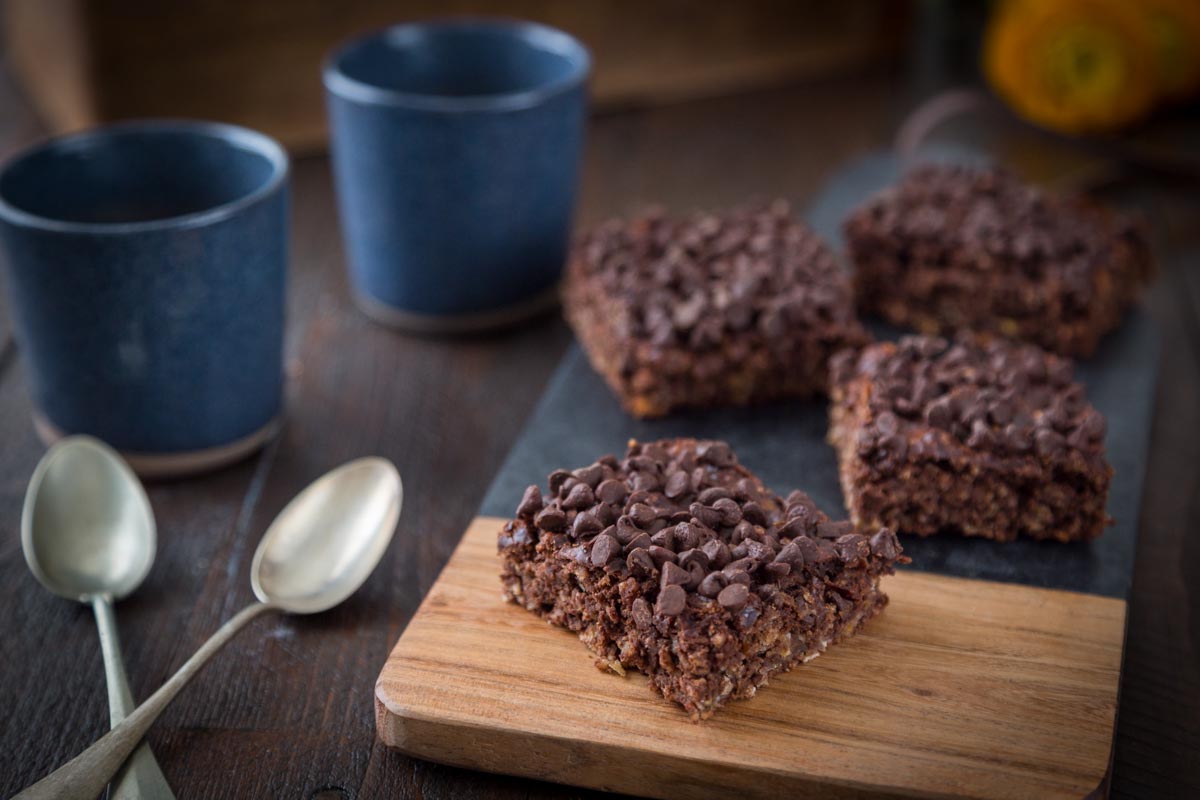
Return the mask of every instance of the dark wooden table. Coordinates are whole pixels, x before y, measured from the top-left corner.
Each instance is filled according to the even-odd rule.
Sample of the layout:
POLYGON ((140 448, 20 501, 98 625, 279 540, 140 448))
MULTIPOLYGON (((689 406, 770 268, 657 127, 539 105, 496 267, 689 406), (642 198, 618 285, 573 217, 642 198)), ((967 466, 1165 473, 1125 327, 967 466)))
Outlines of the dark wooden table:
MULTIPOLYGON (((445 562, 570 337, 555 316, 506 334, 447 340, 409 338, 370 324, 349 304, 327 163, 312 158, 295 163, 292 281, 287 345, 289 384, 288 422, 280 438, 247 463, 204 477, 149 487, 160 536, 159 558, 144 586, 117 610, 133 691, 141 699, 168 677, 220 623, 250 600, 249 559, 263 529, 293 494, 324 471, 350 458, 375 453, 396 461, 405 479, 406 500, 398 535, 375 575, 347 604, 314 619, 262 618, 232 642, 193 682, 149 734, 154 750, 181 798, 524 797, 591 796, 576 789, 460 770, 405 758, 375 742, 371 693, 378 668, 445 562)), ((1175 259, 1148 298, 1165 343, 1133 596, 1115 751, 1113 793, 1120 796, 1200 796, 1200 358, 1200 263, 1175 259)), ((677 208, 729 204, 753 195, 809 196, 840 161, 886 142, 901 110, 890 75, 870 74, 811 85, 596 119, 587 150, 581 223, 653 201, 677 208)), ((33 435, 21 358, 0 311, 0 783, 4 798, 67 759, 105 731, 108 719, 99 646, 89 610, 46 593, 29 574, 19 550, 18 519, 26 481, 44 449, 33 435)), ((1155 194, 1160 237, 1174 249, 1200 245, 1197 205, 1179 191, 1155 194)), ((0 152, 7 153, 39 131, 13 87, 0 74, 0 152)))

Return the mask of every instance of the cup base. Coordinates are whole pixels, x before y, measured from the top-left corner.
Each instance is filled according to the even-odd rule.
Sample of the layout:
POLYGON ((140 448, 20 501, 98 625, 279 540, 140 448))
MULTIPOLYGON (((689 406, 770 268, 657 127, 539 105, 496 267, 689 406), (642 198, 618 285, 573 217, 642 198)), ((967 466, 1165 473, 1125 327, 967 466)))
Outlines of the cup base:
MULTIPOLYGON (((281 419, 278 415, 265 425, 248 435, 230 443, 214 447, 178 453, 153 453, 130 451, 118 451, 140 478, 149 479, 176 478, 194 475, 214 470, 241 460, 258 450, 278 432, 281 426, 281 419)), ((38 436, 48 447, 67 435, 39 411, 33 411, 33 423, 38 436)))
POLYGON ((412 333, 436 335, 474 333, 509 327, 546 312, 559 303, 559 286, 555 284, 526 301, 491 311, 463 314, 423 314, 400 310, 359 292, 354 292, 355 303, 365 314, 375 321, 396 329, 412 333))

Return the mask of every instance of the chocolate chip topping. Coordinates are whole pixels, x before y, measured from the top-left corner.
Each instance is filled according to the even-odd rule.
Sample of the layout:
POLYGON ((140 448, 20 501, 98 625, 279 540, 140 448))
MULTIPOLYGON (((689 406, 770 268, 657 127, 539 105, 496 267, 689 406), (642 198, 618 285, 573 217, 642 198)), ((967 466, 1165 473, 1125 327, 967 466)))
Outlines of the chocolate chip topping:
POLYGON ((974 264, 955 258, 923 259, 923 268, 939 264, 946 270, 963 268, 1011 274, 1014 282, 1049 281, 1064 287, 1071 306, 1066 310, 1083 314, 1099 289, 1092 277, 1097 268, 1106 264, 1116 241, 1128 240, 1140 243, 1145 235, 1136 221, 1096 207, 1079 198, 1057 195, 1021 180, 1006 169, 984 169, 952 164, 927 164, 911 170, 898 184, 880 193, 862 207, 846 222, 849 230, 867 227, 887 234, 888 239, 905 243, 909 250, 935 248, 940 252, 968 254, 974 264))
POLYGON ((1001 457, 1021 457, 1031 455, 1048 460, 1064 458, 1073 450, 1089 458, 1099 458, 1103 450, 1104 420, 1086 401, 1083 386, 1072 381, 1070 361, 1035 347, 992 337, 961 334, 954 340, 928 336, 908 336, 895 343, 877 343, 857 354, 840 357, 835 366, 836 382, 844 388, 858 380, 869 382, 869 404, 873 417, 858 441, 858 452, 885 472, 898 466, 911 447, 919 454, 938 459, 950 458, 949 440, 1001 457), (945 434, 945 440, 927 435, 929 427, 945 434))
POLYGON ((804 492, 794 492, 783 500, 742 467, 725 442, 680 439, 644 444, 632 442, 624 460, 606 458, 572 472, 554 471, 547 482, 557 488, 544 498, 535 485, 526 490, 517 513, 527 536, 549 537, 561 557, 589 569, 600 570, 618 580, 636 580, 659 616, 672 617, 685 612, 690 594, 737 615, 739 625, 752 624, 759 611, 748 612, 753 597, 771 598, 783 582, 801 583, 871 559, 884 568, 904 559, 894 534, 884 528, 869 539, 854 533, 851 523, 830 521, 804 492))
POLYGON ((605 293, 625 300, 626 315, 617 328, 658 345, 675 344, 695 351, 720 347, 726 334, 754 330, 769 338, 799 326, 820 330, 836 320, 855 329, 849 287, 828 247, 792 214, 786 202, 776 201, 768 206, 740 209, 720 217, 702 212, 681 218, 668 217, 658 210, 628 221, 610 220, 580 238, 572 265, 582 275, 598 279, 605 293))
POLYGON ((683 587, 677 584, 671 584, 662 589, 659 593, 656 605, 656 613, 669 617, 677 616, 683 611, 686 605, 687 594, 683 587))

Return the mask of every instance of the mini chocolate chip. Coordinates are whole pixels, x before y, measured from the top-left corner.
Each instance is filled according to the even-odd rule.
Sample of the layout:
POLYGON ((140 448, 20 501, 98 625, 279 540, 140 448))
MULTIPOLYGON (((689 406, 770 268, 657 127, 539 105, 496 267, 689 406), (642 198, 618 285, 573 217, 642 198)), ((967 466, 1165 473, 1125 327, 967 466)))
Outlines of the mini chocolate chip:
POLYGON ((686 568, 692 563, 700 563, 706 570, 709 566, 710 560, 708 556, 702 549, 696 548, 692 548, 678 553, 678 563, 682 566, 686 568))
MULTIPOLYGON (((605 527, 598 518, 592 511, 584 511, 576 515, 572 527, 572 532, 577 538, 590 533, 603 531, 605 527)), ((616 544, 616 538, 612 539, 616 544)))
POLYGON ((757 562, 764 562, 773 560, 776 554, 775 550, 766 544, 753 539, 749 539, 744 542, 747 556, 757 562))
POLYGON ((1015 412, 1011 400, 1002 397, 992 402, 988 408, 988 417, 993 424, 1000 426, 1005 426, 1011 422, 1015 412))
POLYGON ((1028 452, 1032 446, 1033 429, 1031 425, 1020 424, 1017 420, 1005 427, 1004 432, 1004 440, 1007 447, 1014 452, 1019 453, 1028 452))
POLYGON ((711 572, 702 580, 697 590, 699 594, 705 597, 712 598, 717 597, 725 585, 723 575, 719 572, 711 572))
POLYGON ((748 550, 744 541, 740 542, 731 549, 731 556, 736 560, 745 559, 748 554, 748 550))
POLYGON ((804 563, 804 556, 802 550, 796 542, 792 541, 782 547, 778 552, 775 558, 775 562, 782 562, 790 564, 796 569, 802 567, 804 563))
POLYGON ((870 546, 871 550, 875 555, 887 560, 895 559, 900 554, 900 548, 898 540, 894 532, 887 528, 883 528, 870 537, 870 546))
POLYGON ((580 482, 575 485, 569 492, 567 496, 562 502, 562 508, 570 510, 580 510, 589 508, 595 504, 595 499, 593 491, 586 483, 580 482))
POLYGON ((585 484, 591 489, 595 489, 604 477, 604 468, 598 464, 592 464, 592 465, 574 470, 572 474, 576 479, 585 484))
POLYGON ((564 482, 568 479, 572 477, 571 473, 566 470, 558 469, 550 473, 547 480, 549 488, 551 493, 557 495, 564 482))
POLYGON ((752 584, 752 578, 747 570, 739 568, 730 570, 728 566, 722 570, 722 574, 727 583, 734 582, 742 583, 748 586, 752 584))
POLYGON ((782 538, 794 538, 803 537, 811 531, 813 527, 810 520, 802 517, 796 517, 787 521, 784 525, 777 529, 776 534, 782 538))
POLYGON ((767 514, 759 503, 751 501, 747 501, 741 508, 742 518, 755 525, 762 526, 766 526, 768 522, 767 514))
POLYGON ((654 545, 673 551, 675 550, 674 527, 665 527, 651 534, 651 540, 654 545))
POLYGON ((610 526, 616 522, 620 515, 620 510, 618 506, 607 504, 600 504, 592 508, 603 525, 610 526))
POLYGON ((970 435, 966 438, 966 443, 969 447, 976 448, 991 449, 995 443, 995 438, 993 432, 982 419, 976 419, 972 424, 970 435))
MULTIPOLYGON (((823 539, 816 539, 811 541, 813 541, 817 549, 816 557, 813 562, 820 564, 828 562, 836 559, 837 555, 836 549, 830 541, 823 539)), ((806 561, 808 560, 806 552, 806 561)))
POLYGON ((701 547, 702 551, 707 555, 711 566, 718 569, 722 568, 730 562, 731 556, 728 545, 722 541, 714 538, 707 541, 701 547))
POLYGON ((790 574, 791 570, 791 565, 787 562, 772 562, 767 564, 763 565, 763 571, 769 579, 778 581, 790 574))
POLYGON ((1056 457, 1064 452, 1066 446, 1066 442, 1063 436, 1055 431, 1050 429, 1039 429, 1035 435, 1035 445, 1036 451, 1040 456, 1048 458, 1056 457))
POLYGON ((627 468, 633 472, 645 472, 653 474, 658 472, 660 465, 655 459, 645 455, 639 455, 637 456, 632 456, 626 460, 627 468))
POLYGON ((560 509, 551 506, 545 508, 535 516, 534 521, 536 527, 542 530, 553 531, 561 531, 565 529, 567 524, 567 518, 565 513, 560 509))
POLYGON ((601 482, 595 489, 595 495, 601 502, 613 504, 617 504, 621 503, 625 500, 627 493, 626 487, 622 481, 613 479, 609 479, 601 482))
POLYGON ((637 548, 630 551, 626 559, 626 563, 631 573, 639 577, 645 577, 651 575, 656 568, 655 562, 646 549, 642 548, 637 548))
POLYGON ((647 550, 657 566, 660 567, 667 563, 672 563, 676 561, 677 557, 674 552, 658 545, 653 545, 647 550))
POLYGON ((817 544, 817 540, 807 536, 799 536, 792 540, 792 544, 796 545, 802 555, 805 564, 809 564, 814 563, 820 559, 821 551, 817 544))
POLYGON ((593 541, 590 559, 593 566, 599 567, 605 565, 608 561, 617 556, 621 553, 622 549, 620 545, 614 537, 604 534, 602 534, 593 541))
POLYGON ((634 537, 624 544, 626 553, 639 548, 648 550, 652 545, 651 537, 646 532, 638 532, 634 537))
POLYGON ((729 610, 734 611, 741 609, 747 602, 749 598, 749 591, 747 587, 740 583, 732 583, 720 591, 717 597, 718 603, 723 607, 729 610))
POLYGON ((827 521, 819 523, 817 527, 817 535, 824 539, 836 539, 854 531, 854 526, 849 520, 844 521, 827 521))
POLYGON ((934 401, 927 406, 924 413, 924 417, 927 424, 937 429, 948 430, 952 427, 955 417, 952 401, 949 396, 944 396, 934 401))
POLYGON ((728 576, 738 571, 752 572, 757 565, 753 559, 743 556, 725 566, 723 571, 728 576))
POLYGON ((706 575, 706 570, 699 562, 693 561, 687 567, 689 578, 685 586, 690 590, 696 590, 706 575))
POLYGON ((753 538, 756 532, 755 526, 746 520, 743 520, 735 525, 730 535, 729 539, 730 543, 735 545, 740 543, 747 538, 753 538))
POLYGON ((629 480, 629 484, 633 489, 650 492, 657 491, 661 486, 661 481, 657 476, 646 472, 637 472, 632 475, 629 480))
POLYGON ((698 546, 700 537, 698 528, 690 522, 682 522, 675 526, 674 531, 675 547, 677 551, 684 551, 698 546))
POLYGON ((530 485, 524 492, 520 503, 517 510, 517 516, 523 518, 527 519, 532 517, 543 508, 544 504, 540 490, 537 485, 530 485))
POLYGON ((728 444, 718 441, 700 443, 696 452, 699 460, 719 467, 726 467, 731 466, 736 462, 732 451, 728 444))
POLYGON ((669 561, 661 564, 661 585, 664 587, 675 584, 686 584, 690 577, 688 571, 676 564, 669 561))
POLYGON ((722 516, 720 512, 713 508, 705 506, 696 501, 690 505, 688 510, 700 523, 710 528, 716 528, 721 524, 722 516))
POLYGON ((705 505, 713 505, 717 500, 730 498, 731 494, 725 487, 719 486, 715 486, 706 489, 699 493, 697 499, 700 504, 705 505))
POLYGON ((835 548, 840 559, 850 565, 868 557, 870 553, 870 548, 866 538, 856 533, 850 533, 838 538, 835 543, 835 548))
POLYGON ((736 501, 730 498, 723 498, 714 502, 712 507, 720 516, 719 524, 726 526, 732 526, 741 521, 743 516, 741 508, 736 501))
POLYGON ((738 480, 734 487, 735 496, 739 499, 749 499, 758 495, 758 484, 750 478, 744 477, 738 480))
POLYGON ((658 516, 654 508, 644 503, 635 503, 628 511, 628 515, 634 523, 640 527, 644 528, 651 524, 658 516))
POLYGON ((687 596, 686 591, 681 585, 673 584, 662 589, 659 593, 656 605, 656 613, 663 616, 670 617, 678 616, 685 609, 687 596))
POLYGON ((683 471, 676 471, 669 476, 666 482, 664 490, 665 496, 671 499, 677 499, 689 492, 691 480, 687 473, 683 471))

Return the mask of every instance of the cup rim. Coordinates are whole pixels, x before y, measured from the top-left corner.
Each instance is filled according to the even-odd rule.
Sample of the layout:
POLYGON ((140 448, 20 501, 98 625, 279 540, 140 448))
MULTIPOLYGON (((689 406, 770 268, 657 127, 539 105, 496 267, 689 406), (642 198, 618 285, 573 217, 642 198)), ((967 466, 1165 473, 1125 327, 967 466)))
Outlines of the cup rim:
POLYGON ((86 147, 96 142, 124 137, 132 134, 169 133, 208 137, 266 158, 271 167, 270 175, 256 188, 233 199, 201 210, 155 219, 120 222, 80 222, 49 217, 27 211, 12 204, 0 192, 0 219, 15 225, 61 233, 124 234, 161 230, 199 227, 221 221, 273 194, 286 179, 290 171, 290 163, 285 150, 276 140, 259 132, 232 124, 200 120, 174 119, 140 119, 106 124, 75 133, 50 136, 14 153, 0 164, 0 184, 12 169, 31 158, 56 151, 65 152, 86 147))
POLYGON ((591 54, 583 43, 569 33, 542 23, 501 17, 467 16, 407 22, 376 29, 347 39, 333 49, 322 64, 323 84, 328 92, 344 99, 367 104, 400 107, 418 110, 446 112, 509 111, 531 108, 551 97, 577 87, 585 82, 591 70, 591 54), (430 30, 450 31, 483 30, 506 33, 530 45, 539 45, 563 56, 571 65, 565 75, 545 83, 517 91, 472 95, 426 94, 387 88, 351 77, 342 68, 342 61, 355 49, 375 40, 430 30))

